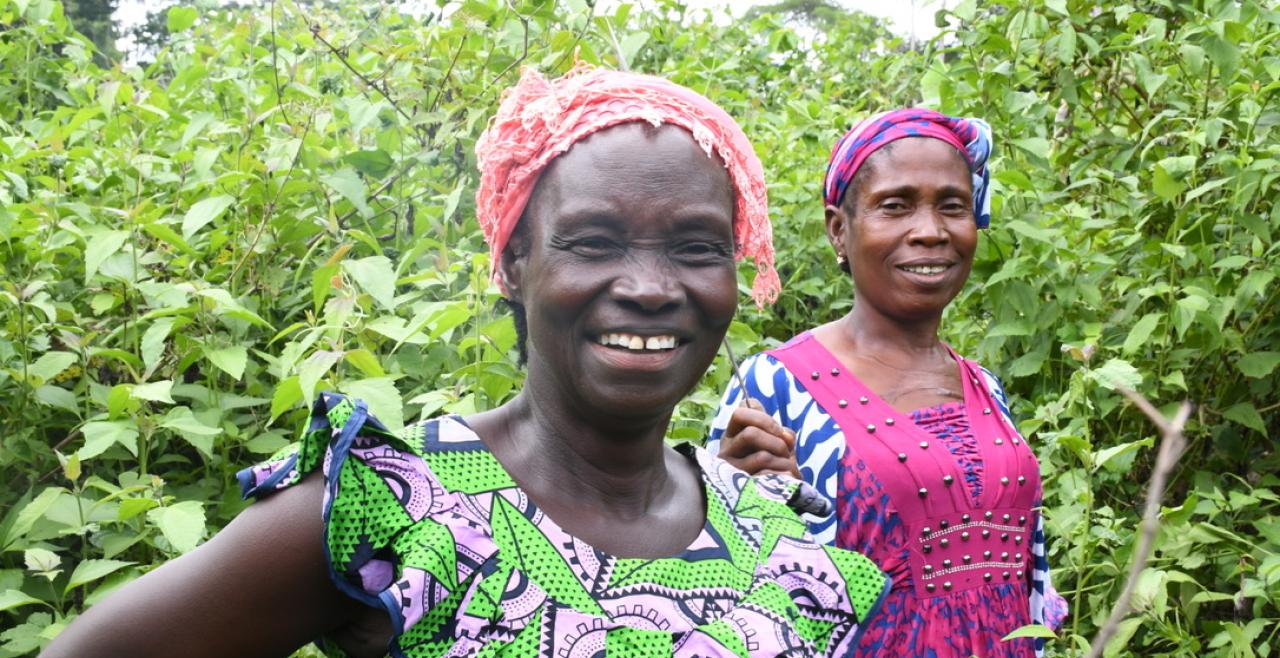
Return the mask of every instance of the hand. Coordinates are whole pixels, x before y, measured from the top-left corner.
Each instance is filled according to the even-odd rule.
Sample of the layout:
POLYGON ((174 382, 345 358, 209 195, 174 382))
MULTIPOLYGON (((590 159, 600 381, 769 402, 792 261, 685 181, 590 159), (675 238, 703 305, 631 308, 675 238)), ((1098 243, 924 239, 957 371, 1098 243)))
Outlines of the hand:
POLYGON ((780 474, 802 479, 795 455, 796 434, 791 430, 784 427, 763 410, 763 406, 756 400, 748 398, 745 403, 734 410, 720 444, 719 457, 749 474, 780 474))

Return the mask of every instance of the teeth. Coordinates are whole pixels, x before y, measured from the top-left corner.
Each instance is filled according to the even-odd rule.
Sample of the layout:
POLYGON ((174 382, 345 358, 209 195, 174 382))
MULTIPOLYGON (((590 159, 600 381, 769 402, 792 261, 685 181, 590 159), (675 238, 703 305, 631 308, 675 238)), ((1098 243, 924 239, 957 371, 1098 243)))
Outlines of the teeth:
POLYGON ((935 265, 925 265, 923 266, 902 266, 902 269, 909 272, 927 275, 938 274, 946 270, 947 266, 935 265))
POLYGON ((620 333, 607 333, 599 336, 596 341, 602 345, 619 347, 631 350, 648 350, 652 351, 670 349, 674 349, 679 341, 673 336, 656 336, 644 337, 636 335, 620 333))

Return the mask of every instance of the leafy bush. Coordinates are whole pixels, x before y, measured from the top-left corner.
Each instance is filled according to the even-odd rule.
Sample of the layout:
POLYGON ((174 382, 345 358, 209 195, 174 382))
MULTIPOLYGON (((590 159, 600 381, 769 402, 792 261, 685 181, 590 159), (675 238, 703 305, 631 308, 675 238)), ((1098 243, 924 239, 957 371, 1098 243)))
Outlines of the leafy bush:
MULTIPOLYGON (((575 59, 661 73, 705 93, 740 118, 767 167, 785 293, 775 308, 744 308, 730 333, 739 353, 759 350, 845 312, 852 294, 823 237, 818 189, 828 148, 855 117, 889 106, 923 102, 949 113, 985 116, 997 130, 995 222, 982 241, 971 285, 945 318, 945 338, 1003 375, 1044 468, 1054 578, 1074 612, 1050 653, 1079 656, 1114 600, 1131 553, 1155 430, 1114 391, 1125 384, 1168 406, 1186 397, 1196 402, 1188 451, 1168 493, 1161 542, 1109 656, 1274 656, 1280 643, 1280 531, 1276 449, 1280 346, 1277 299, 1280 14, 1258 0, 1149 0, 1101 5, 1075 0, 968 1, 938 16, 949 28, 930 44, 908 43, 856 12, 812 21, 762 12, 736 21, 662 0, 643 12, 624 4, 605 14, 588 2, 471 0, 416 17, 368 0, 330 4, 281 2, 253 9, 173 8, 167 16, 170 43, 145 67, 100 68, 53 0, 0 0, 0 418, 0 552, 0 657, 32 654, 96 598, 206 538, 240 510, 234 471, 286 445, 315 391, 334 388, 362 397, 390 424, 490 407, 513 395, 523 377, 514 360, 515 333, 487 280, 488 262, 473 214, 474 140, 521 65, 563 72, 575 59)), ((730 371, 721 361, 677 411, 672 437, 699 440, 730 371)))

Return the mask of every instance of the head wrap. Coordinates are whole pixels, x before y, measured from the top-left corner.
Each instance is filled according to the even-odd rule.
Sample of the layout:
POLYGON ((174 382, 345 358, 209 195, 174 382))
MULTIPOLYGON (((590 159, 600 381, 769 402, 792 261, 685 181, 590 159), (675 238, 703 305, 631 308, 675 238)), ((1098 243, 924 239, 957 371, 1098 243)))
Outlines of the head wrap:
POLYGON ((823 196, 826 205, 839 206, 842 202, 848 187, 860 167, 873 152, 896 140, 909 137, 929 137, 942 140, 958 149, 965 159, 972 177, 974 216, 978 228, 986 228, 990 222, 989 173, 986 165, 992 150, 991 127, 981 119, 952 117, 924 108, 907 108, 884 112, 865 119, 856 124, 838 141, 833 149, 824 180, 823 196))
POLYGON ((477 216, 491 251, 491 266, 495 275, 501 256, 543 170, 556 157, 566 152, 573 144, 598 131, 622 123, 643 121, 652 125, 671 124, 687 130, 709 157, 718 156, 728 171, 735 190, 734 228, 737 258, 750 257, 758 269, 751 293, 758 306, 774 301, 781 286, 774 265, 772 234, 767 212, 767 197, 762 166, 741 128, 726 112, 698 93, 658 77, 599 69, 581 63, 562 77, 550 81, 533 69, 525 69, 516 85, 505 92, 498 111, 475 146, 481 177, 476 196, 477 216))

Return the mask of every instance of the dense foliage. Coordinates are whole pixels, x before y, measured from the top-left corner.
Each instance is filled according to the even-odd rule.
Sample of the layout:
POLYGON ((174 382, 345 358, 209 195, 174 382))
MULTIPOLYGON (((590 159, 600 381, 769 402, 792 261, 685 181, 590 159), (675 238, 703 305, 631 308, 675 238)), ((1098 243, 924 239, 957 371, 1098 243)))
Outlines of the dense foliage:
MULTIPOLYGON (((785 291, 777 306, 760 312, 746 303, 730 335, 742 355, 842 314, 852 299, 823 236, 818 188, 828 148, 854 117, 889 106, 923 102, 949 113, 985 116, 999 136, 993 228, 984 233, 971 284, 945 319, 944 337, 1003 376, 1043 464, 1054 580, 1074 609, 1050 652, 1079 656, 1121 588, 1152 456, 1155 429, 1114 390, 1130 385, 1167 409, 1184 398, 1195 402, 1188 450, 1167 494, 1163 534, 1110 656, 1275 656, 1280 643, 1280 459, 1272 436, 1280 434, 1280 319, 1277 314, 1280 219, 1280 12, 1264 0, 1140 0, 1104 4, 1075 0, 971 0, 938 17, 948 28, 929 44, 903 42, 869 17, 851 13, 759 13, 743 19, 686 10, 675 0, 599 11, 584 0, 470 0, 414 16, 371 0, 338 4, 273 2, 252 10, 180 7, 167 12, 168 44, 147 67, 101 67, 54 0, 0 0, 0 479, 0 656, 30 655, 103 593, 199 543, 241 510, 234 472, 286 445, 316 390, 337 389, 362 397, 391 425, 442 412, 468 413, 504 401, 520 384, 513 327, 486 278, 488 263, 472 213, 475 138, 521 65, 563 72, 575 59, 664 74, 707 94, 740 118, 766 164, 785 291)), ((678 411, 671 436, 699 439, 730 373, 721 360, 678 411)))

